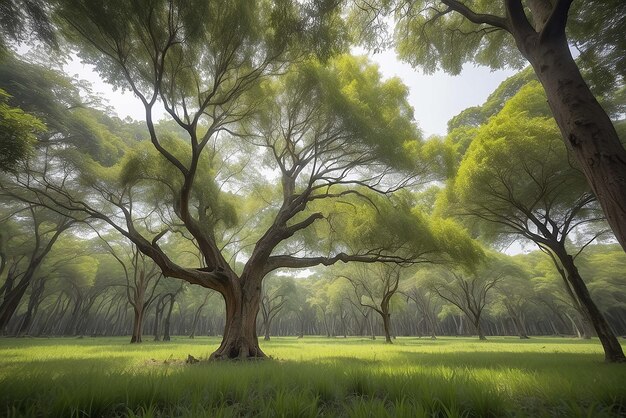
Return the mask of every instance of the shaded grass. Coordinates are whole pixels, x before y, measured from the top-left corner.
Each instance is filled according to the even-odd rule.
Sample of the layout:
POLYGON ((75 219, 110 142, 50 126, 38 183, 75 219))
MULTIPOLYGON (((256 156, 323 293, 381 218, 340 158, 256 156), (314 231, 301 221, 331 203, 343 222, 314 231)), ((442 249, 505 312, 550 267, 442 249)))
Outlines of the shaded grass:
POLYGON ((229 417, 314 417, 319 416, 380 417, 593 416, 626 416, 626 365, 604 364, 599 342, 552 338, 533 339, 493 338, 486 343, 464 338, 442 338, 435 341, 400 337, 394 345, 364 339, 276 338, 263 344, 264 351, 273 356, 274 360, 243 363, 202 363, 190 366, 182 362, 189 354, 204 359, 220 344, 217 338, 177 339, 169 343, 146 342, 140 345, 130 345, 122 338, 46 339, 0 339, 0 415, 34 417, 54 416, 229 417))

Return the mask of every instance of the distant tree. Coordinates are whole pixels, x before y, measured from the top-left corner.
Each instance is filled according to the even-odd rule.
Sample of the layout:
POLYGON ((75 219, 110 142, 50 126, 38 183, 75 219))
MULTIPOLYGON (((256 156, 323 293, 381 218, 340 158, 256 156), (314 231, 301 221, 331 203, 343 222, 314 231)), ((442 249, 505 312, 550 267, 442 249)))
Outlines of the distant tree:
POLYGON ((393 267, 382 264, 374 266, 361 266, 353 269, 340 276, 350 282, 353 287, 356 297, 361 305, 370 309, 380 315, 383 325, 383 329, 386 343, 392 344, 391 325, 391 299, 397 294, 400 282, 401 274, 403 273, 399 267, 393 267))
POLYGON ((499 281, 495 287, 495 291, 497 295, 497 303, 502 305, 513 323, 518 334, 521 339, 528 339, 529 335, 526 324, 526 314, 529 310, 532 304, 536 303, 535 296, 529 273, 521 265, 514 274, 509 274, 506 280, 499 281))
POLYGON ((428 287, 441 298, 455 306, 462 311, 474 327, 480 340, 486 339, 482 326, 481 320, 487 304, 496 284, 501 281, 509 274, 508 267, 502 260, 487 260, 485 265, 475 272, 456 269, 438 269, 430 278, 428 287))
MULTIPOLYGON (((3 231, 0 235, 0 241, 4 241, 4 245, 0 246, 0 256, 2 261, 0 267, 0 279, 4 279, 0 288, 0 333, 5 333, 7 325, 14 315, 32 281, 36 276, 37 270, 63 233, 75 224, 74 220, 52 212, 44 208, 31 204, 16 205, 12 204, 2 211, 3 218, 0 218, 0 223, 3 231), (9 236, 3 236, 12 229, 13 233, 9 236)), ((0 209, 4 209, 2 205, 0 201, 0 209)))
POLYGON ((197 326, 203 309, 207 304, 212 296, 216 293, 212 291, 207 291, 204 296, 202 300, 197 306, 193 317, 193 321, 191 325, 191 330, 189 338, 194 339, 196 334, 197 326))
POLYGON ((616 245, 598 245, 589 246, 585 252, 581 254, 579 264, 581 276, 586 278, 587 287, 593 298, 603 310, 607 316, 612 318, 614 324, 621 324, 621 329, 626 329, 626 284, 624 280, 626 269, 626 254, 616 245))
POLYGON ((270 329, 272 322, 279 313, 285 308, 289 298, 295 291, 295 286, 291 277, 283 277, 279 276, 264 281, 263 286, 261 303, 262 323, 262 327, 264 334, 264 340, 270 340, 270 329))
POLYGON ((432 269, 420 269, 401 291, 405 296, 416 304, 418 312, 426 321, 430 334, 431 339, 436 339, 438 317, 441 307, 440 299, 432 289, 429 289, 428 283, 430 279, 429 276, 433 274, 432 269))
POLYGON ((33 146, 36 140, 37 135, 45 130, 45 126, 40 120, 17 107, 12 107, 7 103, 10 97, 4 90, 0 89, 0 171, 7 171, 14 170, 19 162, 25 160, 31 155, 33 146))

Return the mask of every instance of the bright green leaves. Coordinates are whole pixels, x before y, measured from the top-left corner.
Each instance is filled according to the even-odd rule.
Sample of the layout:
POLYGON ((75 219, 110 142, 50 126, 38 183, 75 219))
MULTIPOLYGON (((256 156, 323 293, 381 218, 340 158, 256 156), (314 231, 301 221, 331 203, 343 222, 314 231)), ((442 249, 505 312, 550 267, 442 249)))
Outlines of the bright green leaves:
POLYGON ((56 14, 67 38, 79 46, 81 58, 94 65, 103 78, 114 86, 133 90, 141 95, 145 105, 153 103, 158 98, 175 112, 182 121, 191 122, 208 107, 230 106, 241 94, 261 77, 279 69, 288 61, 314 50, 325 57, 342 45, 339 11, 325 2, 299 2, 288 0, 221 0, 217 1, 117 0, 100 3, 82 0, 60 0, 56 14))
MULTIPOLYGON (((549 220, 561 227, 573 209, 589 191, 582 173, 574 167, 568 158, 567 151, 562 141, 560 132, 550 114, 542 88, 535 80, 526 85, 506 103, 500 112, 479 128, 472 128, 476 134, 463 158, 454 181, 453 196, 459 201, 458 210, 490 222, 478 222, 473 225, 487 228, 482 232, 496 232, 504 230, 527 234, 528 220, 538 225, 549 220)), ((577 213, 578 218, 586 216, 587 207, 577 213)), ((554 230, 555 238, 561 233, 554 230)), ((530 229, 536 232, 536 226, 530 229)), ((548 234, 547 230, 541 234, 548 234)))
MULTIPOLYGON (((512 36, 502 30, 496 30, 485 25, 476 25, 457 13, 443 13, 448 8, 439 1, 415 1, 405 6, 396 5, 395 14, 395 35, 396 47, 400 57, 414 66, 419 66, 429 73, 441 68, 452 74, 459 74, 465 61, 496 68, 507 66, 519 67, 523 61, 513 42, 512 36)), ((473 2, 472 9, 485 13, 504 16, 502 2, 473 2)))
POLYGON ((413 120, 413 110, 407 101, 408 90, 399 79, 395 78, 383 81, 377 67, 367 63, 365 59, 345 55, 335 60, 329 70, 320 68, 320 78, 326 92, 332 101, 333 109, 341 117, 345 127, 363 142, 373 148, 380 159, 392 165, 397 165, 404 168, 414 166, 418 157, 417 150, 421 137, 413 120))
POLYGON ((19 162, 26 159, 31 155, 33 147, 37 139, 37 135, 46 129, 45 125, 36 117, 25 112, 21 109, 17 107, 13 107, 8 104, 10 97, 4 90, 0 89, 0 171, 10 171, 14 169, 19 162))
MULTIPOLYGON (((413 120, 413 111, 407 100, 408 90, 397 78, 383 81, 376 66, 369 63, 365 58, 343 55, 323 64, 316 61, 311 61, 295 66, 278 89, 278 106, 282 106, 284 111, 301 112, 300 116, 287 115, 295 123, 306 123, 309 131, 302 139, 326 144, 321 146, 320 153, 327 152, 338 144, 339 137, 345 146, 332 153, 348 155, 352 152, 366 164, 370 161, 377 160, 402 169, 414 168, 419 158, 421 136, 413 120), (331 135, 336 139, 331 141, 331 135)), ((276 116, 272 116, 268 121, 276 124, 276 116)))
MULTIPOLYGON (((536 81, 525 87, 507 103, 500 113, 479 129, 460 166, 456 182, 456 189, 462 199, 474 201, 484 199, 490 200, 497 196, 503 200, 511 193, 515 199, 531 205, 537 194, 545 191, 537 184, 548 186, 552 181, 558 183, 567 180, 558 174, 570 169, 565 148, 560 138, 560 132, 549 115, 541 87, 536 81)), ((493 203, 498 204, 497 198, 493 203)))

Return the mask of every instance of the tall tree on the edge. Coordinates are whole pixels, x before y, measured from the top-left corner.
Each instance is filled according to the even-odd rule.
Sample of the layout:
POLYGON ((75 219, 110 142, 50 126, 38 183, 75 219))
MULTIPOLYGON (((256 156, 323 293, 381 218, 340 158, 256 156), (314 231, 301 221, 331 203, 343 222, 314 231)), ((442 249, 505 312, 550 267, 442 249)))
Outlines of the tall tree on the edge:
POLYGON ((477 1, 441 0, 356 0, 357 16, 370 40, 376 43, 385 32, 385 15, 393 14, 397 23, 396 32, 397 50, 401 58, 414 65, 432 72, 437 66, 453 74, 459 74, 464 62, 471 62, 496 68, 506 66, 519 66, 524 62, 520 56, 530 63, 542 85, 566 146, 578 161, 592 190, 600 203, 608 221, 622 248, 626 250, 626 152, 611 121, 585 81, 569 49, 570 42, 580 50, 582 63, 591 63, 591 82, 605 89, 624 84, 626 74, 624 24, 626 17, 626 2, 619 0, 574 2, 573 0, 525 0, 477 1))

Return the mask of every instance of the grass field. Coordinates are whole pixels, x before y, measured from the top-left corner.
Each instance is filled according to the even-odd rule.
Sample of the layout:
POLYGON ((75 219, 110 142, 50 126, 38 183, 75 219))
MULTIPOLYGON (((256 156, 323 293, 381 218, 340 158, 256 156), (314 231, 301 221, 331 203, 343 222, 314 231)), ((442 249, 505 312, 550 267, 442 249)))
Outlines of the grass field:
POLYGON ((393 346, 365 339, 275 338, 261 346, 273 360, 243 363, 215 363, 183 364, 188 354, 205 359, 220 343, 217 338, 197 338, 193 340, 181 337, 167 343, 148 342, 131 346, 126 338, 20 339, 0 338, 0 416, 17 417, 97 417, 123 416, 162 417, 396 417, 575 416, 626 416, 626 364, 612 365, 604 363, 599 342, 557 338, 535 338, 523 341, 515 338, 492 338, 485 342, 467 338, 441 338, 435 341, 413 338, 398 338, 393 346))

